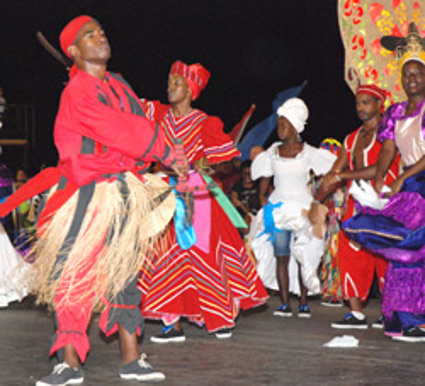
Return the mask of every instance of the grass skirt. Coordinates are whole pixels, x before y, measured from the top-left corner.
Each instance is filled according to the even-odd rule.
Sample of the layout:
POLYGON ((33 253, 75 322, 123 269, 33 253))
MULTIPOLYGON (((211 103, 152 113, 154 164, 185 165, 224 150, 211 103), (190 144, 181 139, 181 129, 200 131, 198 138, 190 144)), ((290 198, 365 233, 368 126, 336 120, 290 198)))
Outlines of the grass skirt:
MULTIPOLYGON (((81 208, 78 204, 82 189, 77 190, 57 211, 49 221, 37 232, 42 235, 36 242, 32 252, 36 257, 34 265, 37 273, 34 286, 38 301, 53 307, 79 304, 94 298, 94 311, 101 311, 103 307, 102 299, 105 295, 107 299, 114 299, 136 275, 146 256, 145 252, 158 240, 173 215, 175 200, 173 194, 169 194, 169 186, 153 175, 146 175, 143 183, 131 173, 124 173, 117 176, 99 181, 95 183, 93 192, 87 203, 79 229, 72 235, 71 227, 75 227, 74 217, 81 208), (61 305, 55 304, 60 299, 61 305)), ((49 193, 47 202, 57 188, 56 185, 49 193)))

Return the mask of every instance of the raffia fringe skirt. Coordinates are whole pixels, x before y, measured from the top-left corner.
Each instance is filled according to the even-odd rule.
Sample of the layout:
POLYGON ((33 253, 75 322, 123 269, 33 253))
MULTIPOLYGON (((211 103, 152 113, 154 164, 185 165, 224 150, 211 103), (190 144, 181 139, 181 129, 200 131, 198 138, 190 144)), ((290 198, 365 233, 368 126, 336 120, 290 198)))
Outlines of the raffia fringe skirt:
MULTIPOLYGON (((112 300, 121 292, 136 275, 146 256, 146 252, 162 235, 173 215, 175 206, 175 199, 167 184, 154 175, 145 175, 143 182, 131 173, 124 173, 115 177, 96 183, 91 198, 86 206, 82 223, 75 235, 70 237, 70 231, 76 211, 81 189, 76 191, 38 232, 42 235, 36 242, 32 252, 36 257, 34 265, 36 272, 33 286, 38 302, 47 304, 50 308, 93 302, 95 311, 102 311, 106 299, 112 300)), ((58 187, 56 185, 49 194, 47 201, 58 187)))

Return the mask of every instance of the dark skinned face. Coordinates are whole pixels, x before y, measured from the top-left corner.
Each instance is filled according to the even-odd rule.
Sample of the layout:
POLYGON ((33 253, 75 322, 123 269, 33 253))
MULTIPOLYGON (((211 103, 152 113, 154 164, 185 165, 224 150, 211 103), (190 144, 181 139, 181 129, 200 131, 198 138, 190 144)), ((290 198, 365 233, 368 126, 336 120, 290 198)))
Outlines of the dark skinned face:
POLYGON ((95 21, 90 21, 83 25, 77 36, 74 45, 69 47, 69 52, 74 58, 76 62, 82 62, 96 64, 106 64, 111 56, 111 50, 104 31, 100 25, 95 21))
POLYGON ((183 101, 187 98, 190 98, 190 90, 185 78, 177 74, 169 75, 167 94, 168 94, 168 100, 170 104, 175 104, 179 103, 183 101))
POLYGON ((415 61, 409 61, 403 66, 402 73, 402 82, 403 88, 408 96, 416 96, 421 95, 425 96, 425 66, 421 62, 415 61))
POLYGON ((356 97, 356 110, 358 117, 362 122, 366 122, 380 115, 381 110, 382 102, 376 98, 370 95, 364 94, 357 94, 356 97))
POLYGON ((242 179, 244 183, 250 183, 252 182, 251 173, 251 168, 249 167, 244 167, 242 170, 242 179))
POLYGON ((278 119, 277 128, 277 132, 278 136, 281 141, 287 140, 293 137, 297 137, 297 131, 289 121, 287 118, 283 117, 279 117, 278 119))

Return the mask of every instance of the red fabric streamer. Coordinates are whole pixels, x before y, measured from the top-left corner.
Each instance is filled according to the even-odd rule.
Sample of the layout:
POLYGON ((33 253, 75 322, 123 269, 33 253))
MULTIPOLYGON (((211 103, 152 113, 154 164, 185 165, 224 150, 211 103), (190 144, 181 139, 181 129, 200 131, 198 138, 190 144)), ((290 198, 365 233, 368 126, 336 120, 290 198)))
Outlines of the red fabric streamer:
POLYGON ((61 176, 59 168, 55 167, 51 167, 43 170, 38 174, 26 183, 13 194, 7 198, 7 199, 4 203, 0 205, 0 217, 4 217, 17 207, 22 203, 38 194, 42 193, 56 184, 57 184, 61 176))

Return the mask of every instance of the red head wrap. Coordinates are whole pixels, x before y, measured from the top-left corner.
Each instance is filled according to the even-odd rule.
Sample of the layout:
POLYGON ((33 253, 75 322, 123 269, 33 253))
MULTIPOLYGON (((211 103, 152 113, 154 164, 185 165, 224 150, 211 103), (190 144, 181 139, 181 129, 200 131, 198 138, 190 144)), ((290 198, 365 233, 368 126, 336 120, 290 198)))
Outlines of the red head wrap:
POLYGON ((374 85, 361 85, 357 88, 356 95, 361 94, 365 94, 370 95, 380 100, 384 103, 386 99, 386 91, 374 85))
POLYGON ((68 47, 74 44, 76 38, 83 25, 89 22, 95 20, 91 17, 86 15, 81 16, 77 17, 70 21, 64 28, 61 33, 59 38, 61 47, 66 56, 72 59, 72 58, 68 51, 68 47))
POLYGON ((378 99, 382 101, 381 112, 383 113, 385 108, 384 104, 386 99, 387 94, 386 91, 372 84, 373 85, 361 85, 357 88, 356 95, 363 94, 369 95, 378 99))
POLYGON ((184 63, 180 61, 174 62, 170 71, 170 75, 177 74, 185 78, 192 93, 192 100, 195 100, 199 97, 200 93, 206 86, 210 77, 210 72, 204 67, 201 64, 197 63, 189 66, 184 63))

